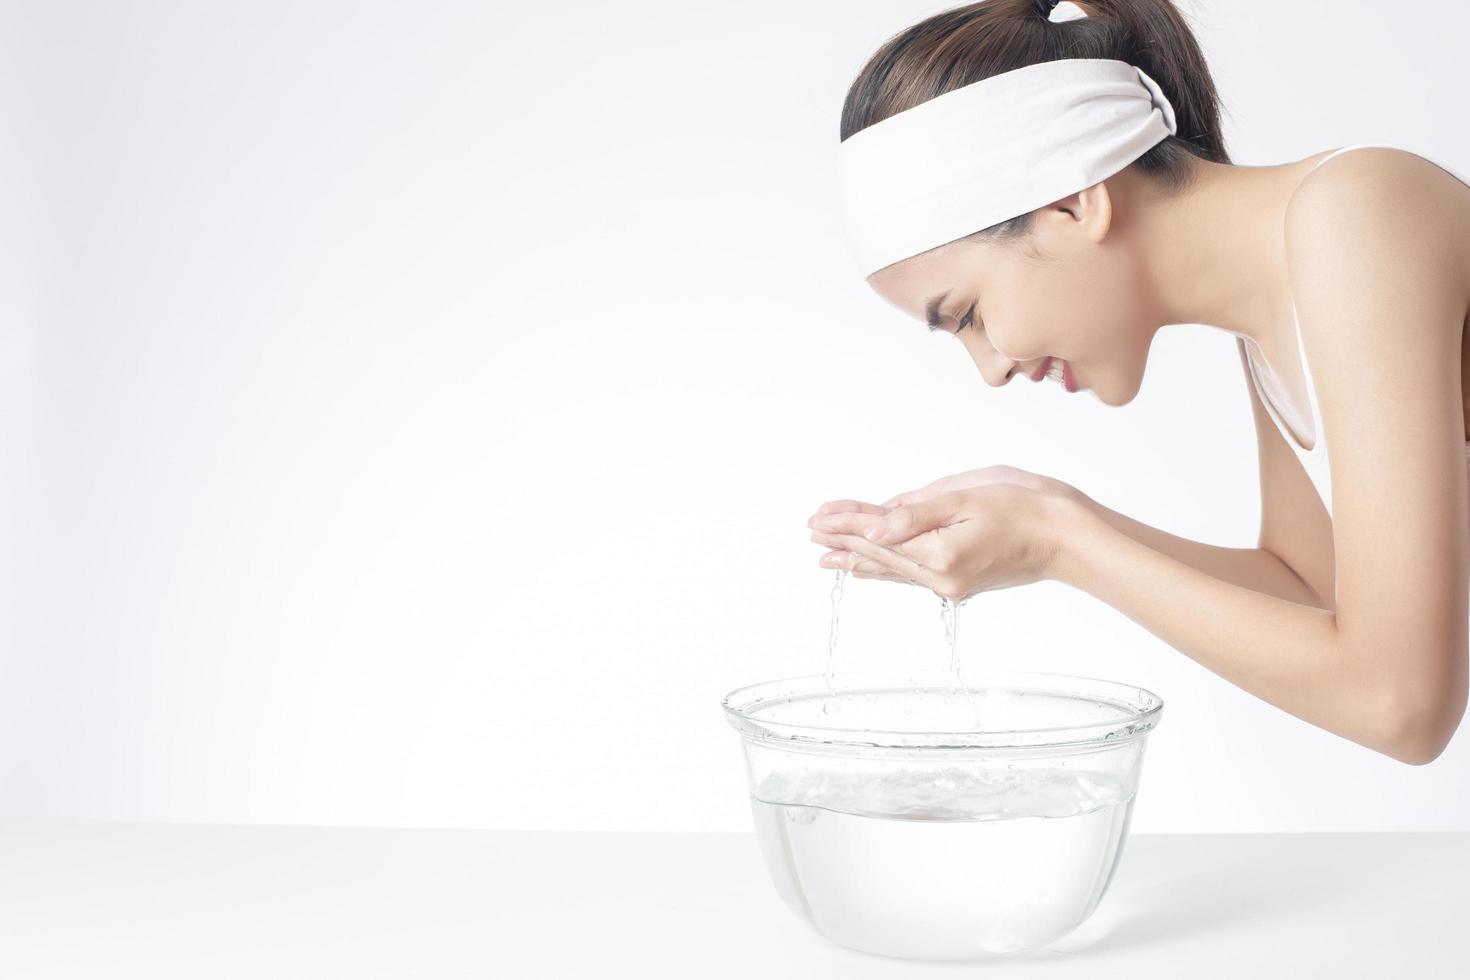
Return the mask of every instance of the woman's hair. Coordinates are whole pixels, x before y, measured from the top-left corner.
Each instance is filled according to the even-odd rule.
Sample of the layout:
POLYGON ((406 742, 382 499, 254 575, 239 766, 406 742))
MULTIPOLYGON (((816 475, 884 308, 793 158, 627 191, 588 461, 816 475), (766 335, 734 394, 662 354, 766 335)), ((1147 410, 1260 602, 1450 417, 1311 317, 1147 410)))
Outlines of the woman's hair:
MULTIPOLYGON (((1204 58, 1188 25, 1171 0, 1072 0, 1089 16, 1052 22, 1048 0, 982 0, 938 13, 889 38, 869 60, 849 88, 841 114, 841 140, 896 114, 982 79, 1038 63, 1075 58, 1117 59, 1141 68, 1157 82, 1174 107, 1177 130, 1131 163, 1171 192, 1184 188, 1191 178, 1189 155, 1218 163, 1230 163, 1221 135, 1219 98, 1204 58)), ((965 240, 1007 242, 1024 237, 1031 227, 1030 211, 968 235, 965 240)))

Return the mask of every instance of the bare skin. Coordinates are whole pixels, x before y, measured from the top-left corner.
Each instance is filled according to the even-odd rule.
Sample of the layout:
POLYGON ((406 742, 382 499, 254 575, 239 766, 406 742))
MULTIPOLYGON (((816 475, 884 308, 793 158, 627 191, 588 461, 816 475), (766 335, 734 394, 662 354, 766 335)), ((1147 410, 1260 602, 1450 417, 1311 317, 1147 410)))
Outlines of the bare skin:
POLYGON ((1131 170, 1039 210, 1029 248, 956 242, 872 274, 872 287, 902 311, 923 321, 927 298, 950 291, 939 311, 990 385, 1000 386, 1057 358, 1104 404, 1123 405, 1138 393, 1152 337, 1165 324, 1198 323, 1233 332, 1245 371, 1243 342, 1254 343, 1301 410, 1307 403, 1291 317, 1294 299, 1327 431, 1334 433, 1330 458, 1335 518, 1329 518, 1305 472, 1247 382, 1259 440, 1262 523, 1258 548, 1226 548, 1180 538, 1112 511, 1062 482, 1002 465, 957 475, 878 504, 831 501, 812 517, 813 539, 834 549, 823 564, 851 567, 854 575, 917 583, 954 597, 1051 578, 1090 592, 1224 678, 1313 724, 1410 764, 1432 762, 1452 736, 1465 710, 1470 538, 1464 447, 1470 420, 1470 349, 1464 342, 1470 303, 1470 189, 1425 159, 1399 150, 1360 147, 1306 174, 1325 153, 1275 167, 1241 167, 1198 162, 1199 180, 1176 198, 1163 197, 1131 170))

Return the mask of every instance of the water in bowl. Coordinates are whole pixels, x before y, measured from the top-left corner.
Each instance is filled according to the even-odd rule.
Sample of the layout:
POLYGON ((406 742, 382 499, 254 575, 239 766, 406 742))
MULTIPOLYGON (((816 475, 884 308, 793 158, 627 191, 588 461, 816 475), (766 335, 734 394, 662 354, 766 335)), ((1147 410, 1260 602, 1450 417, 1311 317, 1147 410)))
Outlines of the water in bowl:
POLYGON ((1106 890, 1127 832, 1134 797, 1115 774, 1068 768, 958 768, 897 769, 884 773, 772 772, 752 794, 752 807, 762 851, 775 884, 789 905, 831 940, 855 949, 892 956, 941 959, 1003 953, 1044 943, 1064 935, 1090 915, 1106 890))

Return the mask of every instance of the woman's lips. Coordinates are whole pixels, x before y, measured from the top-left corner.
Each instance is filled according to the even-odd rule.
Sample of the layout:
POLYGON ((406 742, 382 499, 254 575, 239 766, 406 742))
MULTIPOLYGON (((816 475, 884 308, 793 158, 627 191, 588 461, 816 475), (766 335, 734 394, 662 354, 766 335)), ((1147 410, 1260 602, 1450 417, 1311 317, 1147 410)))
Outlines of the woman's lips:
POLYGON ((1081 389, 1075 377, 1068 362, 1048 355, 1029 376, 1036 383, 1046 378, 1054 363, 1059 363, 1061 367, 1059 381, 1067 392, 1075 392, 1081 389))

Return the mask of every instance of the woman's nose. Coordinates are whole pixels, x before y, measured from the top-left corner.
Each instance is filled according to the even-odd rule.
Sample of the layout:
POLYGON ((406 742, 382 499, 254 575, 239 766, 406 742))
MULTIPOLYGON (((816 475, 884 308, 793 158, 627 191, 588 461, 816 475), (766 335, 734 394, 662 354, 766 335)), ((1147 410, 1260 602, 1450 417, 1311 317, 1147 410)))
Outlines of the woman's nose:
POLYGON ((1024 371, 1024 364, 998 351, 991 345, 966 344, 967 349, 986 383, 993 387, 1001 387, 1008 383, 1013 376, 1024 371))
POLYGON ((981 365, 981 373, 986 382, 993 387, 1001 387, 1007 384, 1013 376, 1020 372, 1022 366, 1017 362, 1005 358, 1001 358, 990 366, 981 365))

